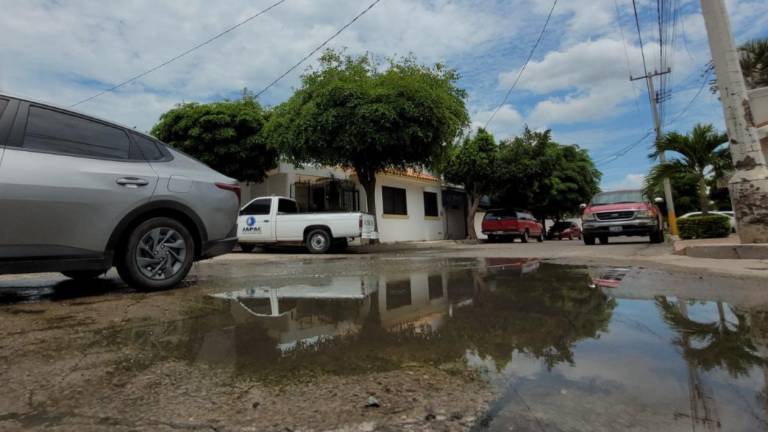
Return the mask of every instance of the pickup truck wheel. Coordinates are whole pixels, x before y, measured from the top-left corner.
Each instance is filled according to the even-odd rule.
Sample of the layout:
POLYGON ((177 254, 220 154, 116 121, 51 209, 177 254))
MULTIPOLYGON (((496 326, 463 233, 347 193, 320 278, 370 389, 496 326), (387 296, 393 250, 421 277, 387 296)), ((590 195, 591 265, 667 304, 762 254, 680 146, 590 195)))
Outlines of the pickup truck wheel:
POLYGON ((321 254, 326 253, 330 249, 331 245, 331 238, 329 234, 326 230, 320 229, 316 229, 309 232, 306 238, 306 246, 309 251, 314 254, 321 254))
POLYGON ((659 230, 656 230, 650 234, 650 243, 659 244, 657 243, 662 243, 664 240, 664 236, 663 231, 659 230))
POLYGON ((121 277, 127 284, 141 290, 160 290, 174 287, 186 276, 192 266, 195 254, 195 245, 192 237, 187 228, 176 220, 166 217, 156 217, 147 220, 140 224, 131 232, 128 238, 125 252, 119 260, 116 266, 121 277))
POLYGON ((590 235, 583 235, 583 240, 585 245, 595 245, 595 237, 590 235))
POLYGON ((521 242, 524 243, 528 243, 529 239, 529 234, 528 230, 525 230, 522 235, 521 238, 521 242))
POLYGON ((600 236, 599 238, 600 244, 602 244, 604 245, 609 243, 609 239, 608 236, 600 236))
POLYGON ((255 245, 253 244, 243 243, 239 243, 240 249, 245 253, 249 253, 253 251, 255 247, 255 245))

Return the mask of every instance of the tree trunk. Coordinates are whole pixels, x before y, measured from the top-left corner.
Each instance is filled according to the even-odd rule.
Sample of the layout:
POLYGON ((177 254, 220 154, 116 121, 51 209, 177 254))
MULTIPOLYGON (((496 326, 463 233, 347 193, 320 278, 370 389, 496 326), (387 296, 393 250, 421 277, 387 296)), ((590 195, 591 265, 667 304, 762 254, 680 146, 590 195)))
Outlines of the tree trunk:
POLYGON ((705 176, 704 178, 703 173, 699 178, 698 184, 700 205, 703 214, 708 214, 710 209, 709 206, 709 197, 707 193, 705 176))
MULTIPOLYGON (((376 208, 376 179, 375 174, 362 169, 356 169, 359 181, 365 191, 366 196, 367 212, 373 216, 374 220, 374 229, 378 234, 378 220, 376 208)), ((379 243, 378 239, 372 239, 370 243, 379 243)))
POLYGON ((467 224, 468 240, 477 240, 478 238, 475 228, 475 217, 477 210, 479 206, 481 195, 473 191, 468 193, 469 203, 469 207, 467 217, 467 224))

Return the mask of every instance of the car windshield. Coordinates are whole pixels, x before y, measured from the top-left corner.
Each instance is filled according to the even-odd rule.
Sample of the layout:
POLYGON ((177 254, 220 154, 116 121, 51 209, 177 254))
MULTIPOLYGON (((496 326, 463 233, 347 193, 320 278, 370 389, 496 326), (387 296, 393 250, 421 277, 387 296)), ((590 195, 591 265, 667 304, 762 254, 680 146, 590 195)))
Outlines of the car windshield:
POLYGON ((599 193, 593 197, 591 204, 594 205, 629 203, 641 202, 645 201, 642 192, 643 191, 633 190, 631 191, 620 191, 599 193))

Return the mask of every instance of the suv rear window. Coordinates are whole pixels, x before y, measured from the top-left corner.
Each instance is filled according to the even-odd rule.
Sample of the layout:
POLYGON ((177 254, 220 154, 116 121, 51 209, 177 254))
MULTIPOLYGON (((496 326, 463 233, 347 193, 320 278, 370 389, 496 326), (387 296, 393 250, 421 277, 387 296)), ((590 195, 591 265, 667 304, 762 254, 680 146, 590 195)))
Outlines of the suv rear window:
POLYGON ((130 143, 126 134, 122 129, 72 115, 34 106, 30 106, 23 146, 24 148, 73 155, 115 159, 129 159, 130 143))
POLYGON ((484 218, 487 219, 517 219, 517 212, 513 211, 501 210, 497 210, 493 211, 487 212, 484 218))

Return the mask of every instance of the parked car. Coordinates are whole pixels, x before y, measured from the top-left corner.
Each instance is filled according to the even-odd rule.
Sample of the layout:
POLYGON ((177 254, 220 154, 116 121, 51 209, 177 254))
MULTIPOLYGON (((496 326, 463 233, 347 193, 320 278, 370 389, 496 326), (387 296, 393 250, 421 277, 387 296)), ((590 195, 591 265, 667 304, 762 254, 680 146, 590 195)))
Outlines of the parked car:
MULTIPOLYGON (((731 228, 731 232, 736 232, 736 227, 735 216, 733 211, 711 211, 708 213, 712 214, 721 215, 727 217, 729 221, 731 228)), ((687 217, 702 215, 704 212, 689 212, 679 217, 679 219, 689 218, 687 217)))
POLYGON ((584 243, 588 245, 594 245, 597 238, 603 244, 608 243, 608 238, 615 236, 649 236, 651 243, 659 243, 664 241, 662 214, 658 207, 642 194, 642 190, 620 190, 609 192, 602 192, 595 195, 588 205, 583 203, 582 226, 584 243))
POLYGON ((540 242, 544 240, 545 231, 542 225, 528 212, 512 210, 498 209, 488 211, 485 215, 482 222, 482 233, 488 237, 488 241, 495 242, 505 239, 513 240, 518 237, 523 243, 527 243, 531 237, 540 242))
POLYGON ((295 200, 284 197, 257 197, 241 208, 238 220, 238 238, 241 249, 245 252, 251 252, 256 245, 303 244, 311 253, 326 253, 332 248, 339 250, 345 249, 351 239, 357 238, 376 239, 374 216, 360 212, 346 213, 301 213, 295 200))
POLYGON ((582 239, 582 231, 580 226, 576 222, 562 221, 554 224, 549 230, 547 234, 547 239, 556 239, 560 240, 565 239, 572 240, 573 238, 582 239))
POLYGON ((235 180, 212 170, 200 162, 167 146, 150 136, 113 123, 52 106, 0 94, 0 273, 60 272, 73 279, 94 279, 115 265, 123 281, 132 286, 144 289, 164 289, 176 285, 186 276, 194 261, 229 252, 236 244, 236 224, 240 190, 235 180))

